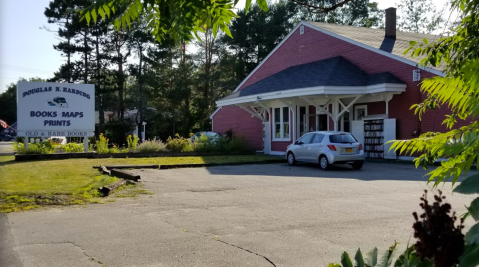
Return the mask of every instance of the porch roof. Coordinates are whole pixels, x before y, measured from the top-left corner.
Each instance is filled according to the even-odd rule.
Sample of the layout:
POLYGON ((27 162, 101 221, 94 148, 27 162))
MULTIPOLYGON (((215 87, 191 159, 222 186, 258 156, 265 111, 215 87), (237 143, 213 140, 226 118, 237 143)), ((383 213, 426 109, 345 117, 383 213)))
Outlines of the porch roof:
POLYGON ((405 91, 406 84, 392 74, 388 72, 373 74, 368 74, 358 67, 341 56, 335 57, 300 65, 294 66, 272 75, 228 96, 217 101, 218 107, 251 102, 261 99, 266 100, 299 96, 328 95, 333 96, 340 95, 362 95, 385 92, 392 92, 399 93, 405 91))

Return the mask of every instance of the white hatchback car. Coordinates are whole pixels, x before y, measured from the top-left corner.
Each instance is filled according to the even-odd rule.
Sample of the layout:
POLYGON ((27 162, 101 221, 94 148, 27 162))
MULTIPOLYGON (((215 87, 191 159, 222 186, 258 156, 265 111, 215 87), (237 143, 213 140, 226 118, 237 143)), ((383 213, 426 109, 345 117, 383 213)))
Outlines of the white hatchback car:
POLYGON ((355 138, 354 136, 347 132, 325 131, 318 131, 305 134, 292 144, 288 146, 286 153, 286 159, 290 165, 294 165, 298 161, 304 162, 319 163, 321 169, 326 170, 333 164, 350 164, 355 169, 361 169, 365 159, 363 147, 355 138))

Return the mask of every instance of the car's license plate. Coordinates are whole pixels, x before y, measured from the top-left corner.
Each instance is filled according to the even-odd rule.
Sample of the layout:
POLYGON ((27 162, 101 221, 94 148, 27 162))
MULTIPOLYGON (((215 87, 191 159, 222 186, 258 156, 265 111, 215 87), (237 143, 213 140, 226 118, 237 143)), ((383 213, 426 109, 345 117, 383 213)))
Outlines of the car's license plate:
POLYGON ((352 152, 352 148, 346 148, 345 151, 348 152, 352 152))

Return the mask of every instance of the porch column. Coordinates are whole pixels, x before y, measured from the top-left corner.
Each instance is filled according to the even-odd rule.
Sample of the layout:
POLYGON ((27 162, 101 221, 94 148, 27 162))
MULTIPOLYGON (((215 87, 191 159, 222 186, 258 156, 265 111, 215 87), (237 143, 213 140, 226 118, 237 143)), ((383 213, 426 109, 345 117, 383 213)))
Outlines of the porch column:
POLYGON ((338 116, 339 106, 338 99, 336 98, 334 98, 332 102, 332 118, 334 125, 334 131, 338 131, 338 116))
POLYGON ((388 93, 381 95, 381 98, 385 101, 386 105, 386 113, 388 116, 389 112, 388 114, 389 109, 389 105, 388 104, 391 99, 392 99, 393 95, 392 93, 388 93))

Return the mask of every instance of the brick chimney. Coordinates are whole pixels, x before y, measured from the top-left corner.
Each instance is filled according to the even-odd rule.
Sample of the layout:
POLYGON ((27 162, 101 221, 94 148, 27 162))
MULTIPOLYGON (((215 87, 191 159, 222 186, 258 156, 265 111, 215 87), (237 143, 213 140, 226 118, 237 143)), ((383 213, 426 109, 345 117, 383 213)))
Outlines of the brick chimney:
POLYGON ((387 37, 396 38, 396 8, 391 7, 385 10, 385 36, 387 37))

